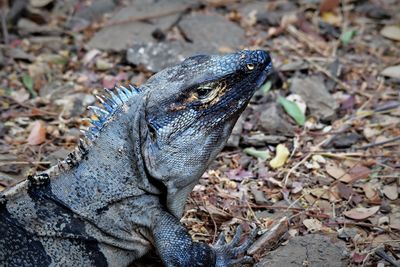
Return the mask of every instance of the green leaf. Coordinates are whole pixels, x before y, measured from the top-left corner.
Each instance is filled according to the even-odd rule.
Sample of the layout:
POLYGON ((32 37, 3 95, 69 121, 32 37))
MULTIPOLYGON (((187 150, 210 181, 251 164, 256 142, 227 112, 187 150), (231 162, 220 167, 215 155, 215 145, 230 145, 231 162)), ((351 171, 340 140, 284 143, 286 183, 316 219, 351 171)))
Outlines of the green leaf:
POLYGON ((271 81, 267 81, 264 85, 263 84, 260 90, 264 93, 262 94, 267 94, 270 90, 272 87, 272 83, 271 81))
POLYGON ((342 33, 340 37, 341 42, 346 45, 354 38, 357 32, 355 31, 357 30, 351 29, 349 30, 348 30, 342 33))
POLYGON ((284 109, 296 122, 298 124, 302 126, 304 125, 306 119, 304 114, 302 113, 300 109, 296 103, 288 100, 283 97, 279 97, 278 99, 278 103, 282 105, 284 109))
POLYGON ((22 81, 25 86, 29 92, 33 97, 36 97, 37 95, 33 88, 33 84, 34 84, 32 77, 27 74, 24 74, 22 78, 22 81))
POLYGON ((259 158, 263 160, 270 158, 270 155, 268 151, 264 150, 265 151, 255 150, 257 149, 250 147, 252 148, 245 148, 243 151, 247 154, 254 157, 259 158))

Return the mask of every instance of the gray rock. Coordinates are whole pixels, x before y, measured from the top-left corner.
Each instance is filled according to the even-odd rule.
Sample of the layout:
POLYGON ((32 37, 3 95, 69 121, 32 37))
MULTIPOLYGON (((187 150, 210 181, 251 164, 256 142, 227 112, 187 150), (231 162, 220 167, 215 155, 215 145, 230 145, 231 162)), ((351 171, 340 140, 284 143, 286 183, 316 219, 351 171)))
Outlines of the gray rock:
POLYGON ((285 114, 284 113, 283 109, 275 103, 273 103, 267 107, 267 109, 262 112, 260 116, 260 125, 263 130, 268 134, 274 135, 281 134, 285 136, 294 136, 294 127, 287 121, 285 119, 281 114, 285 114))
POLYGON ((127 62, 137 65, 143 65, 147 69, 153 72, 157 72, 169 66, 177 64, 190 54, 188 52, 188 44, 177 41, 172 42, 155 42, 139 43, 134 45, 127 50, 127 62))
POLYGON ((294 78, 290 87, 290 91, 297 94, 301 96, 306 103, 311 115, 323 121, 330 121, 335 118, 336 112, 338 105, 333 97, 329 93, 322 79, 317 76, 313 76, 302 79, 303 78, 294 78))
MULTIPOLYGON (((244 33, 242 29, 234 23, 222 16, 217 14, 208 15, 200 14, 195 14, 186 17, 178 24, 190 42, 178 41, 173 41, 157 42, 151 38, 149 33, 145 36, 139 36, 138 40, 144 40, 131 46, 127 52, 127 61, 136 65, 141 64, 151 71, 156 72, 168 66, 174 65, 180 62, 185 58, 193 54, 212 53, 216 53, 220 52, 221 48, 230 49, 237 49, 240 45, 244 44, 244 33)), ((156 29, 149 28, 148 31, 156 29)), ((140 30, 144 33, 143 29, 140 30)))
MULTIPOLYGON (((113 11, 116 6, 115 0, 98 0, 96 1, 92 1, 90 5, 85 5, 74 14, 67 23, 67 27, 71 29, 85 25, 86 27, 89 23, 101 18, 104 14, 113 11)), ((73 3, 68 3, 72 1, 67 1, 67 4, 73 5, 73 3)), ((57 7, 57 9, 62 9, 62 7, 57 7)))
POLYGON ((332 141, 333 148, 334 147, 340 149, 349 148, 362 138, 362 136, 358 134, 354 133, 343 133, 345 134, 340 134, 335 137, 332 141))
POLYGON ((221 50, 232 49, 238 49, 240 46, 245 44, 244 31, 241 27, 222 16, 217 14, 193 14, 186 17, 179 23, 179 26, 184 33, 187 39, 188 39, 193 43, 192 50, 198 53, 214 53, 221 50))
POLYGON ((348 253, 344 242, 339 240, 316 234, 312 234, 304 236, 298 236, 291 239, 287 245, 279 247, 277 250, 271 252, 258 263, 254 267, 279 267, 283 266, 288 267, 302 267, 300 266, 317 267, 323 266, 326 267, 335 267, 348 266, 345 259, 348 253))
POLYGON ((161 13, 172 13, 182 7, 183 1, 174 0, 170 1, 162 1, 155 3, 155 0, 144 0, 140 1, 135 1, 132 5, 124 7, 115 14, 110 21, 111 26, 106 26, 94 35, 87 45, 91 48, 95 48, 105 50, 118 51, 122 51, 135 44, 140 43, 152 42, 156 40, 152 37, 152 33, 157 29, 165 30, 170 28, 179 19, 179 12, 176 12, 168 16, 157 16, 161 13), (158 17, 156 18, 147 20, 146 22, 140 20, 140 18, 145 18, 158 17))

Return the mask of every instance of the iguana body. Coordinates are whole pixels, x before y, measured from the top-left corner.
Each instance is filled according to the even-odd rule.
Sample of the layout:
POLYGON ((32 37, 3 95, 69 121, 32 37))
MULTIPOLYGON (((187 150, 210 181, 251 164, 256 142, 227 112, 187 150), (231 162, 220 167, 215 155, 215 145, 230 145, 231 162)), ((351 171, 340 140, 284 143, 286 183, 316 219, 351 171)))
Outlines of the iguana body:
POLYGON ((222 56, 197 56, 189 58, 179 65, 159 72, 139 89, 118 88, 117 95, 111 92, 102 100, 104 109, 92 107, 99 120, 93 121, 84 141, 79 144, 78 149, 57 167, 45 173, 36 175, 4 192, 0 199, 0 265, 11 266, 127 266, 155 247, 164 264, 168 266, 227 266, 235 262, 238 253, 242 253, 246 246, 235 248, 239 236, 230 244, 211 247, 205 244, 193 242, 183 226, 179 223, 187 196, 207 167, 224 145, 238 117, 255 91, 265 80, 272 67, 269 55, 263 51, 244 51, 222 56))

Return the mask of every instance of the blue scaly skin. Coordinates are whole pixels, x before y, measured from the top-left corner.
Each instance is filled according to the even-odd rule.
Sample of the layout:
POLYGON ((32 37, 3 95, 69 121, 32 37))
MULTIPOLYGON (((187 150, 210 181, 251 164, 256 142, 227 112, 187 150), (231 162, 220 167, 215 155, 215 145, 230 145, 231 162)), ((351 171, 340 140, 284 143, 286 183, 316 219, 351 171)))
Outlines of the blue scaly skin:
POLYGON ((97 117, 76 150, 64 161, 47 171, 30 177, 25 181, 0 194, 0 264, 7 266, 127 266, 155 248, 165 266, 227 266, 248 262, 250 257, 238 258, 249 246, 252 238, 239 246, 240 230, 229 244, 225 244, 222 237, 214 246, 193 242, 186 230, 179 222, 186 199, 206 169, 223 147, 236 121, 254 93, 265 81, 273 66, 268 52, 257 50, 239 52, 226 55, 200 55, 188 58, 179 65, 163 70, 152 77, 140 88, 117 87, 115 93, 110 90, 106 96, 99 97, 103 107, 90 107, 97 117))

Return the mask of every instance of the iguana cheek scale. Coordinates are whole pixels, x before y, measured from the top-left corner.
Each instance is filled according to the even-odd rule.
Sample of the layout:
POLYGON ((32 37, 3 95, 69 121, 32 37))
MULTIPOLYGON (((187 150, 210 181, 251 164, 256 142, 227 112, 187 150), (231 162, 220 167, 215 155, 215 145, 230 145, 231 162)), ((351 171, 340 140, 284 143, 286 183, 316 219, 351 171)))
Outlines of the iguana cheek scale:
POLYGON ((260 50, 250 51, 246 50, 226 55, 200 55, 188 58, 179 65, 165 69, 152 77, 140 88, 118 86, 115 91, 107 90, 105 96, 98 96, 101 106, 89 107, 96 118, 75 150, 67 159, 45 172, 31 176, 24 181, 0 194, 0 265, 9 266, 127 266, 155 248, 165 266, 226 266, 250 261, 250 257, 236 258, 245 251, 253 238, 239 246, 240 230, 229 244, 225 244, 222 237, 214 246, 193 242, 186 230, 179 222, 187 197, 206 169, 223 147, 236 121, 257 88, 261 86, 272 69, 272 63, 268 53, 260 50))

